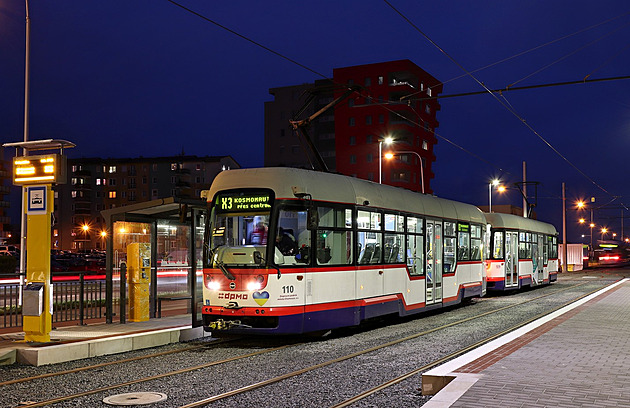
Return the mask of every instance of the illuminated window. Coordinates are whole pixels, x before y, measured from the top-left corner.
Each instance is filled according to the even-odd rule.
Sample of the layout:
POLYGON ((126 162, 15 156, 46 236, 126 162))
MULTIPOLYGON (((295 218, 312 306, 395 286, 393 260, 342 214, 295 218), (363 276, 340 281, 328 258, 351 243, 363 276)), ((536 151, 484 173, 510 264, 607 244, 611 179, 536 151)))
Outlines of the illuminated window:
POLYGON ((116 191, 110 191, 109 194, 109 198, 116 198, 116 191))
POLYGON ((381 85, 382 85, 384 81, 384 77, 383 76, 379 76, 378 79, 378 84, 381 85))
POLYGON ((428 150, 428 142, 425 140, 423 140, 422 143, 422 149, 424 150, 428 150))
POLYGON ((109 166, 108 171, 110 173, 116 173, 116 166, 109 166))

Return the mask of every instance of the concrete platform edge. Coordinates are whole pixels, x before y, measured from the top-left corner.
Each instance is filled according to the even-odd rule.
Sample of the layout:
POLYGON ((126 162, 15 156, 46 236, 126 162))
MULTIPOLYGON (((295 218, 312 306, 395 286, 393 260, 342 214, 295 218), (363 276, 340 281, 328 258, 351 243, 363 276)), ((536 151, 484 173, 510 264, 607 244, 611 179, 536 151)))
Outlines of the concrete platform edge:
POLYGON ((93 357, 114 354, 154 347, 196 339, 204 336, 203 327, 182 326, 174 328, 163 329, 142 333, 126 334, 107 338, 88 340, 72 343, 40 347, 32 347, 13 350, 15 354, 14 362, 36 366, 60 363, 93 357))
POLYGON ((422 374, 422 395, 434 395, 425 406, 431 408, 448 408, 477 381, 480 375, 474 374, 457 373, 458 369, 470 363, 538 327, 616 287, 630 280, 629 278, 624 278, 584 298, 570 304, 546 316, 479 347, 440 366, 434 368, 422 374), (435 405, 428 404, 435 399, 435 405))

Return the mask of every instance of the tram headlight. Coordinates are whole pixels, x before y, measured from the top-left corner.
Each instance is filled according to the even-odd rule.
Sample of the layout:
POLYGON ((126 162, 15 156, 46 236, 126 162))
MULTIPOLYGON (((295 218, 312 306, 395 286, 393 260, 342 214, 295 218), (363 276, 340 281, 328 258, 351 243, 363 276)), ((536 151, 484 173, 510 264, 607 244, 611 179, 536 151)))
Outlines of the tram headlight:
POLYGON ((212 290, 216 290, 220 289, 220 284, 219 282, 214 280, 212 276, 208 274, 204 275, 204 283, 207 289, 212 290))

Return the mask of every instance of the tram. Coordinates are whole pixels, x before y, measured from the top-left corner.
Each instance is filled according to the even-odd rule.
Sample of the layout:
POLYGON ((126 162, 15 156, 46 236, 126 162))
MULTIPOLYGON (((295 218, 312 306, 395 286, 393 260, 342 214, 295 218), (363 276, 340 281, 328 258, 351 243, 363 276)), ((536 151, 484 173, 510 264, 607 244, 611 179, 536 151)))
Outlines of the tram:
POLYGON ((539 221, 521 217, 516 215, 495 213, 486 213, 485 216, 488 222, 490 230, 490 255, 487 261, 487 290, 492 291, 506 291, 519 289, 525 286, 534 286, 546 284, 557 280, 558 266, 558 252, 557 231, 553 225, 539 221))
POLYGON ((258 168, 224 171, 217 176, 206 195, 210 215, 205 229, 203 277, 203 303, 202 312, 204 329, 214 335, 231 334, 300 334, 358 325, 369 319, 389 315, 405 316, 456 304, 470 298, 484 296, 486 289, 486 269, 484 264, 486 221, 484 214, 474 206, 342 175, 291 168, 258 168))

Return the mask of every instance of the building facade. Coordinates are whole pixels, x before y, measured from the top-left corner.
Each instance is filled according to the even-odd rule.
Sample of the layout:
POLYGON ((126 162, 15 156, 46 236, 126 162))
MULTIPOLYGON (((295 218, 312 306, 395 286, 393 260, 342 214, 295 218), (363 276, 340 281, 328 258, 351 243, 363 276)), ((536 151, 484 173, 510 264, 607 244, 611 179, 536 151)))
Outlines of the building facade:
POLYGON ((52 249, 82 251, 105 248, 106 226, 100 211, 107 209, 168 197, 199 198, 201 191, 208 188, 213 180, 219 172, 240 167, 231 156, 206 157, 188 156, 171 157, 114 159, 93 158, 77 159, 68 159, 68 179, 66 184, 55 186, 55 198, 52 231, 52 249))
POLYGON ((430 182, 433 177, 432 165, 435 160, 434 147, 437 142, 434 132, 439 124, 435 113, 441 108, 436 98, 443 90, 439 81, 409 60, 400 60, 333 69, 333 81, 324 80, 309 84, 269 89, 275 100, 265 103, 265 166, 312 167, 302 143, 289 124, 289 120, 296 117, 304 119, 344 94, 351 86, 355 90, 332 109, 325 111, 315 118, 308 130, 313 143, 328 166, 329 170, 360 178, 420 191, 432 193, 430 182), (383 143, 388 136, 394 140, 390 146, 383 143), (392 159, 385 158, 386 153, 392 153, 392 159), (311 103, 305 104, 310 97, 311 103))

